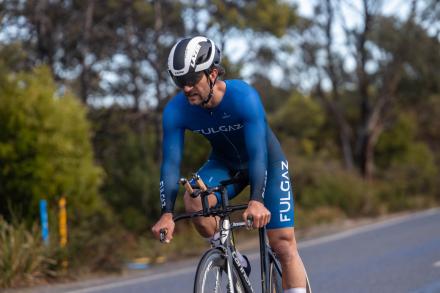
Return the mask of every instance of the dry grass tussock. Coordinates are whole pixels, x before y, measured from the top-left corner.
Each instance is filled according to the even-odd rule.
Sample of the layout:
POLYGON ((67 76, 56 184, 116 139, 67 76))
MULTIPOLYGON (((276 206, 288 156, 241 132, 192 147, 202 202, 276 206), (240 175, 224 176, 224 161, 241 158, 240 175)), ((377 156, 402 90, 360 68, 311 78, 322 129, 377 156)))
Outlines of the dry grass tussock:
POLYGON ((37 282, 55 273, 50 269, 54 262, 48 255, 48 250, 44 245, 41 239, 41 234, 36 224, 29 231, 24 224, 10 224, 1 217, 0 218, 0 288, 22 286, 28 284, 37 282))

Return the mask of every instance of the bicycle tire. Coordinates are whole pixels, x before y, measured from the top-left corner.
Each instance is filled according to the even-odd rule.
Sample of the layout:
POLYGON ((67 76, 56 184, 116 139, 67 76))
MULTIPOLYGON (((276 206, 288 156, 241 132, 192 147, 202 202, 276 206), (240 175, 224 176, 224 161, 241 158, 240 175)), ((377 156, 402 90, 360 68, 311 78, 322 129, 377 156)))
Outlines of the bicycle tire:
MULTIPOLYGON (((270 293, 283 293, 282 280, 282 276, 278 270, 277 270, 273 261, 271 261, 270 264, 269 273, 270 271, 269 279, 269 283, 270 293)), ((308 293, 312 293, 310 282, 308 277, 307 272, 305 272, 306 282, 306 292, 308 293)), ((281 270, 281 267, 279 263, 278 262, 278 266, 281 270)))
POLYGON ((312 293, 312 291, 309 278, 308 277, 307 271, 305 269, 306 283, 306 292, 308 293, 312 293))
MULTIPOLYGON (((278 262, 277 260, 271 260, 269 266, 269 285, 270 293, 283 293, 282 281, 282 277, 280 271, 276 268, 275 261, 278 262)), ((281 271, 281 267, 279 263, 277 264, 281 271)))
MULTIPOLYGON (((219 293, 228 293, 228 279, 226 271, 226 258, 224 254, 220 249, 212 248, 207 251, 202 257, 198 265, 195 278, 194 287, 194 293, 210 293, 214 292, 219 293)), ((241 281, 238 273, 234 265, 232 265, 232 269, 234 282, 234 292, 243 293, 247 292, 241 281)))

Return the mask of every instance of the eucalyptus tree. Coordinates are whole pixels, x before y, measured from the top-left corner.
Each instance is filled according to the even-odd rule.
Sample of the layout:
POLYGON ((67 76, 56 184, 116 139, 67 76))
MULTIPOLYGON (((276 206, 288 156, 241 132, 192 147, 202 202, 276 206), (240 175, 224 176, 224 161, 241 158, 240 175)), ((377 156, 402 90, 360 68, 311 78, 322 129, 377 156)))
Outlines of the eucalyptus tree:
POLYGON ((347 169, 356 167, 366 179, 371 179, 374 173, 375 147, 381 134, 395 119, 395 111, 402 102, 403 81, 429 80, 424 73, 420 64, 424 65, 433 76, 437 76, 435 66, 430 66, 430 59, 435 58, 433 53, 438 44, 438 40, 428 36, 428 31, 420 26, 417 19, 423 11, 417 8, 418 1, 412 1, 409 6, 409 13, 403 18, 383 13, 383 2, 375 0, 363 0, 355 3, 338 0, 316 1, 314 13, 310 18, 303 21, 300 42, 302 58, 311 81, 314 96, 320 99, 334 122, 338 135, 343 160, 347 169), (418 50, 408 50, 409 45, 414 46, 418 50), (347 21, 353 18, 357 20, 354 24, 347 21))

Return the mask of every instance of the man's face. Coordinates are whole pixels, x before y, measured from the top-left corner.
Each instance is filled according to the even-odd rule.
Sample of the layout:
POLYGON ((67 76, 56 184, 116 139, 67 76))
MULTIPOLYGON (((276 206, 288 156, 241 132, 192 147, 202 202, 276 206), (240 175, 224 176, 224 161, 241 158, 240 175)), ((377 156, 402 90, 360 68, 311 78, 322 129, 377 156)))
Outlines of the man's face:
POLYGON ((202 105, 203 101, 209 94, 210 89, 209 87, 209 83, 205 74, 202 74, 202 76, 200 80, 193 85, 186 85, 182 88, 188 100, 188 101, 191 105, 200 106, 202 105))

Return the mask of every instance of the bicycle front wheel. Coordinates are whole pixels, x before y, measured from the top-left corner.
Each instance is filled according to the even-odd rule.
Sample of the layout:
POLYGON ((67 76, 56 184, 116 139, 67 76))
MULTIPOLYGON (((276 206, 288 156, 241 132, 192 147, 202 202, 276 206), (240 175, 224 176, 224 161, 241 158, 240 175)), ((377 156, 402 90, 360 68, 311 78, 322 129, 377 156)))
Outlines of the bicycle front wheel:
POLYGON ((281 271, 281 267, 277 260, 274 260, 270 262, 269 269, 269 283, 270 293, 283 293, 282 280, 281 271))
MULTIPOLYGON (((214 248, 207 251, 203 256, 198 265, 195 278, 194 289, 194 293, 225 293, 230 292, 227 271, 227 264, 226 257, 221 250, 214 248)), ((232 264, 233 281, 235 292, 244 293, 246 292, 237 272, 234 266, 232 264)))

